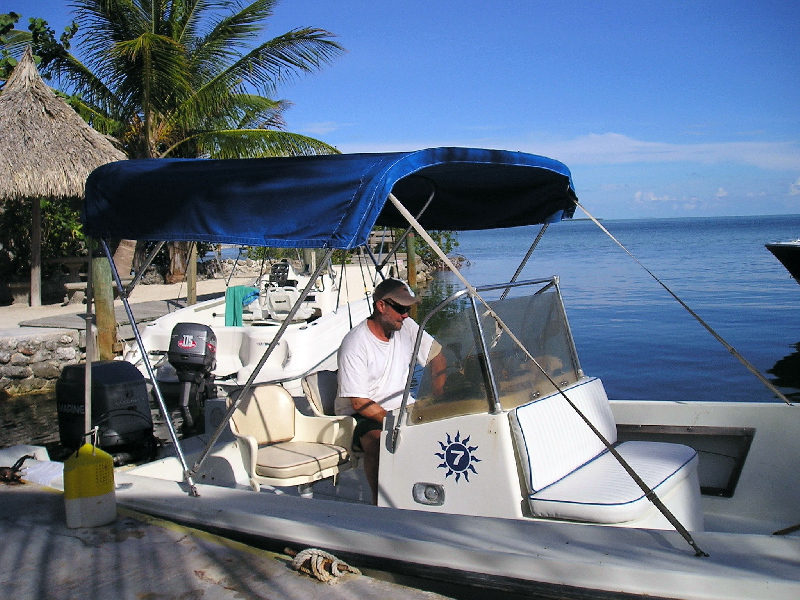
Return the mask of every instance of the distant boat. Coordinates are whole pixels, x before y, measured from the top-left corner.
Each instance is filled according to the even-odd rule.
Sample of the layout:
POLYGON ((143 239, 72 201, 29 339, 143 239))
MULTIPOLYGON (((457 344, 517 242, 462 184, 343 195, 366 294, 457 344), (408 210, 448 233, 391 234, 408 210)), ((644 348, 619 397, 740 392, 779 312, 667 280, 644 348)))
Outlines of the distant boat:
POLYGON ((791 241, 771 243, 765 245, 768 250, 779 260, 797 282, 800 283, 800 239, 796 239, 791 241))

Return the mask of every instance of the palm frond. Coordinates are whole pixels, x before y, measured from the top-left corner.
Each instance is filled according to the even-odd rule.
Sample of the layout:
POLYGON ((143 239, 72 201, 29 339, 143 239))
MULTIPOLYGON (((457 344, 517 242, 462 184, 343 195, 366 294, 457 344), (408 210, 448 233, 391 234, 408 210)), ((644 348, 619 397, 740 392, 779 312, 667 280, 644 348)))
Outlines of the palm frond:
POLYGON ((7 51, 10 55, 20 58, 25 49, 32 42, 32 35, 30 31, 25 31, 16 29, 12 29, 3 36, 3 43, 0 43, 0 50, 7 51))
POLYGON ((262 129, 231 129, 202 132, 186 139, 181 143, 194 143, 203 157, 219 159, 240 158, 254 158, 288 156, 335 154, 340 153, 336 148, 316 139, 298 134, 262 129))
POLYGON ((299 72, 312 72, 342 54, 344 50, 339 44, 327 38, 333 35, 325 30, 308 28, 295 30, 266 42, 240 58, 225 70, 219 71, 207 82, 196 88, 198 97, 212 99, 231 91, 244 92, 249 88, 258 90, 262 95, 269 96, 274 95, 278 83, 296 79, 299 72))
POLYGON ((220 19, 206 36, 196 38, 191 48, 192 68, 200 84, 210 79, 218 72, 227 68, 238 60, 242 55, 241 51, 251 47, 253 41, 266 27, 264 21, 273 14, 274 0, 258 0, 220 19))
POLYGON ((297 29, 258 45, 258 40, 278 0, 71 0, 79 27, 82 62, 71 55, 63 56, 51 67, 54 74, 80 95, 75 108, 101 130, 115 133, 131 156, 265 156, 336 152, 335 148, 307 136, 286 133, 283 115, 290 103, 270 99, 278 84, 319 68, 345 52, 328 31, 312 28, 297 29))
POLYGON ((70 92, 78 91, 85 100, 107 115, 115 114, 120 116, 125 113, 123 104, 114 92, 104 82, 75 56, 69 53, 65 56, 57 57, 50 63, 49 70, 56 80, 70 92))

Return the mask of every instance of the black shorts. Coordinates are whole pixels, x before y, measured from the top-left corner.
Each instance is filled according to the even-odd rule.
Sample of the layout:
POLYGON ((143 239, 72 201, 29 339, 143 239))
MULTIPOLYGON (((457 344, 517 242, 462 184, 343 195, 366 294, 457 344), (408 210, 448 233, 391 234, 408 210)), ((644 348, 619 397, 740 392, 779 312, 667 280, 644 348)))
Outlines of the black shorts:
POLYGON ((383 426, 382 422, 379 422, 356 413, 357 414, 352 415, 356 422, 353 435, 353 449, 359 451, 363 451, 360 440, 362 436, 366 435, 368 432, 376 430, 382 430, 383 426))

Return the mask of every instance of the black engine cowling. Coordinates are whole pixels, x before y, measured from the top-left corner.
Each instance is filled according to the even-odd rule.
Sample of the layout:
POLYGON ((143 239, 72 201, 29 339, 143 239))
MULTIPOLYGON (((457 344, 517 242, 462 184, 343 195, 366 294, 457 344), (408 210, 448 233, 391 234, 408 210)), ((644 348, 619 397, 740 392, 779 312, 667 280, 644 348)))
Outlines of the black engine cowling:
POLYGON ((202 433, 203 421, 198 418, 205 400, 213 385, 213 371, 216 366, 216 336, 211 328, 205 325, 193 323, 179 323, 173 328, 167 357, 169 362, 175 369, 181 385, 180 405, 184 420, 184 432, 202 433))

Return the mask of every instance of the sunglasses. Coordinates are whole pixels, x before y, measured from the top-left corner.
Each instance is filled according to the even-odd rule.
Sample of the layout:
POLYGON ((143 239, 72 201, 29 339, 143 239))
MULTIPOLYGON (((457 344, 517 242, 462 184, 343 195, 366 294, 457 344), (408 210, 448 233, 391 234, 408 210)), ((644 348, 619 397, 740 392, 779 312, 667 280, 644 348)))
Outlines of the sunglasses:
POLYGON ((387 299, 383 299, 382 301, 389 306, 396 312, 400 315, 408 314, 411 309, 411 306, 407 306, 401 305, 391 300, 387 299))

